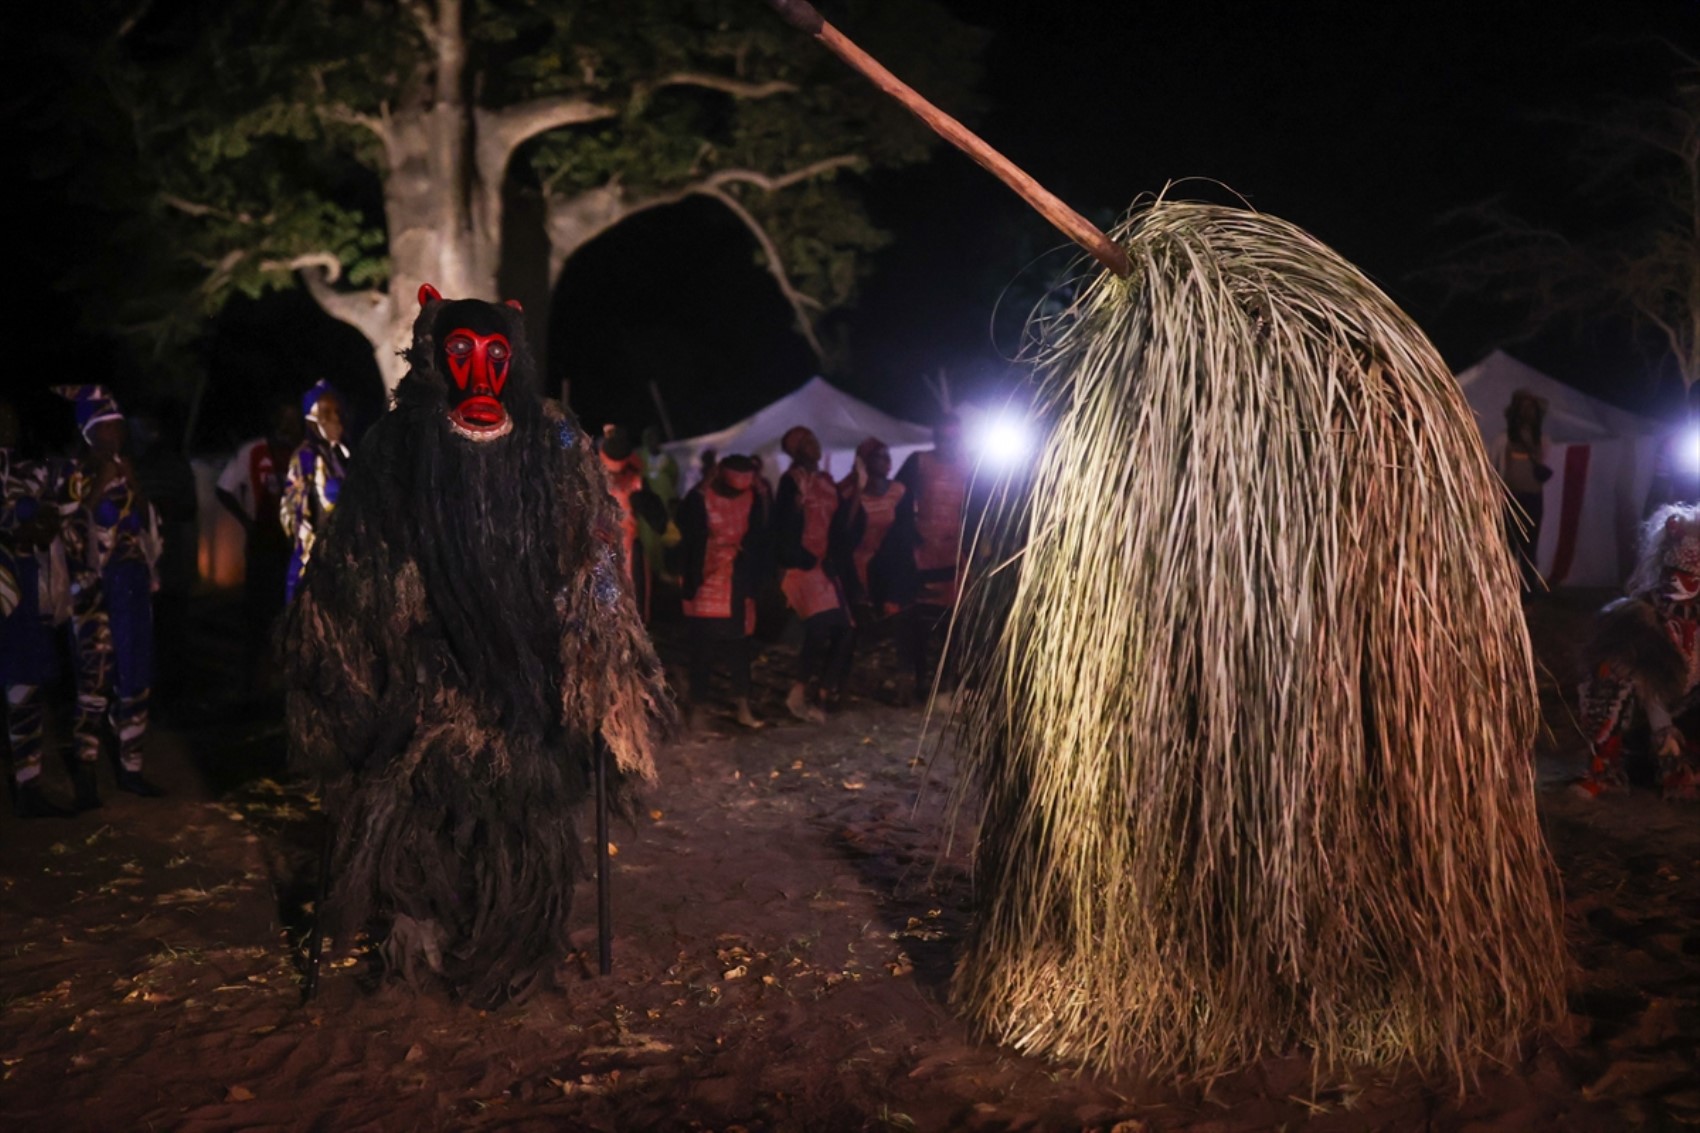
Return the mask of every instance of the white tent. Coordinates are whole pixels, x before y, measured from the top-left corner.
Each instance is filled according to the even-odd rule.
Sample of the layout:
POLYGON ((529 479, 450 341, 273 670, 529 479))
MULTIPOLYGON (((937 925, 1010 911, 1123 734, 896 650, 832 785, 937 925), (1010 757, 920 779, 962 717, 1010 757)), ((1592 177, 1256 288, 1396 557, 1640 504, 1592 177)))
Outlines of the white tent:
POLYGON ((1548 464, 1556 473, 1543 487, 1543 519, 1535 556, 1538 567, 1550 586, 1617 587, 1632 566, 1640 517, 1666 426, 1592 398, 1530 367, 1502 351, 1495 351, 1457 376, 1488 446, 1506 431, 1504 412, 1515 390, 1526 390, 1547 402, 1543 431, 1549 447, 1548 464))
POLYGON ((817 376, 797 389, 733 425, 716 432, 663 445, 679 463, 688 486, 696 481, 701 453, 712 448, 720 457, 734 453, 761 457, 768 480, 776 482, 790 463, 780 450, 780 440, 789 429, 800 424, 811 429, 820 440, 823 452, 822 469, 839 479, 851 473, 856 447, 869 436, 880 438, 891 450, 894 471, 913 450, 932 447, 932 436, 929 428, 895 418, 849 395, 817 376))

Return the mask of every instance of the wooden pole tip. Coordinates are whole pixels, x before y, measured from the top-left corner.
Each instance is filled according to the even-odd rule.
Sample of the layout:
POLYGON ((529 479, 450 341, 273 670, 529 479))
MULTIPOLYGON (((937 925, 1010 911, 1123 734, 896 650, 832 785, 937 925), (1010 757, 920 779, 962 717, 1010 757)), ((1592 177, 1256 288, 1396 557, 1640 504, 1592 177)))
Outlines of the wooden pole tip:
POLYGON ((808 0, 769 0, 770 5, 787 23, 811 36, 819 36, 826 22, 819 12, 808 0))

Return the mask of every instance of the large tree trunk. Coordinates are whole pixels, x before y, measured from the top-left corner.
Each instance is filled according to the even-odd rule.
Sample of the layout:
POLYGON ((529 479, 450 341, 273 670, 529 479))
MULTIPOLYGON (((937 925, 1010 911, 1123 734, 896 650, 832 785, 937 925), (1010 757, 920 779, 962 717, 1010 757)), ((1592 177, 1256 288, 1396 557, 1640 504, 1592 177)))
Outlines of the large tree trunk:
MULTIPOLYGON (((358 122, 379 137, 385 149, 384 196, 391 268, 388 290, 352 293, 333 288, 341 266, 328 251, 301 257, 306 285, 325 311, 359 329, 370 340, 386 389, 393 392, 407 368, 400 354, 410 343, 419 286, 429 282, 446 297, 496 300, 502 247, 503 184, 512 154, 525 140, 553 129, 616 117, 618 108, 582 97, 547 96, 497 109, 476 108, 467 99, 466 51, 461 0, 408 5, 434 55, 429 68, 407 101, 378 117, 343 112, 339 119, 358 122)), ((547 237, 550 241, 549 288, 553 290, 566 259, 599 234, 637 212, 698 195, 711 196, 733 211, 752 232, 780 289, 796 311, 798 327, 819 356, 822 352, 811 322, 821 305, 792 286, 773 240, 725 188, 735 182, 753 183, 771 191, 862 161, 854 155, 840 155, 776 177, 749 170, 721 170, 677 191, 632 200, 616 183, 566 199, 547 196, 547 237)), ((683 71, 659 77, 651 88, 678 84, 709 87, 743 98, 764 98, 796 89, 786 82, 746 83, 734 78, 683 71)))
POLYGON ((434 10, 420 8, 421 27, 435 51, 431 79, 419 87, 417 102, 399 108, 373 127, 385 145, 384 201, 392 272, 387 293, 370 293, 351 305, 352 297, 320 286, 313 291, 328 312, 356 326, 370 341, 387 392, 393 392, 407 368, 401 354, 410 343, 420 284, 431 283, 446 297, 494 299, 500 254, 501 180, 514 144, 498 116, 476 112, 466 100, 466 48, 459 0, 438 0, 434 10), (481 145, 481 128, 490 135, 490 143, 481 145))
POLYGON ((387 319, 373 346, 387 390, 393 391, 407 367, 397 354, 410 343, 418 289, 428 282, 447 297, 496 300, 496 273, 499 262, 500 186, 488 186, 466 158, 472 148, 473 116, 460 102, 441 102, 418 115, 398 116, 391 121, 390 168, 385 181, 385 201, 391 263, 387 319))

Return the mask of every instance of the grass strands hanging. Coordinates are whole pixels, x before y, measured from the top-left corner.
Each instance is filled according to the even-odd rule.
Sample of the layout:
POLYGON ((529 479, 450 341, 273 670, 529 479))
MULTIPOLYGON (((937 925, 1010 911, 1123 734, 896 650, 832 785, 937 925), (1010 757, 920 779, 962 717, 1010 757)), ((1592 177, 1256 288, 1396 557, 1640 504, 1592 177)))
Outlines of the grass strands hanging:
POLYGON ((1450 370, 1414 323, 1352 265, 1291 223, 1240 209, 1160 199, 1139 208, 1112 233, 1134 264, 1126 280, 1103 271, 1043 334, 1037 362, 1054 430, 1029 490, 1004 518, 1028 532, 1019 559, 963 611, 972 674, 958 708, 956 741, 981 807, 976 859, 979 916, 953 988, 958 1003, 993 1037, 1022 1051, 1102 1070, 1209 1075, 1269 1054, 1309 1047, 1322 1067, 1407 1061, 1467 1078, 1483 1060, 1512 1058, 1525 1038, 1562 1020, 1566 971, 1556 873, 1537 826, 1531 751, 1537 720, 1536 688, 1515 567, 1503 536, 1504 494, 1450 370))

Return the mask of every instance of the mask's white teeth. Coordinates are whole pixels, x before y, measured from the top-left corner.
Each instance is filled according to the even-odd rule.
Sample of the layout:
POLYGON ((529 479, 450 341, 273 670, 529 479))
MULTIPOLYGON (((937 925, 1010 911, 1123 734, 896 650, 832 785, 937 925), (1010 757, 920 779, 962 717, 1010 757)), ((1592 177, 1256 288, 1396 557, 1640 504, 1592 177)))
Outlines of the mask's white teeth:
POLYGON ((511 416, 505 415, 499 425, 481 429, 476 429, 465 424, 452 413, 447 417, 451 430, 461 437, 480 443, 496 440, 507 435, 512 431, 513 425, 511 416))

